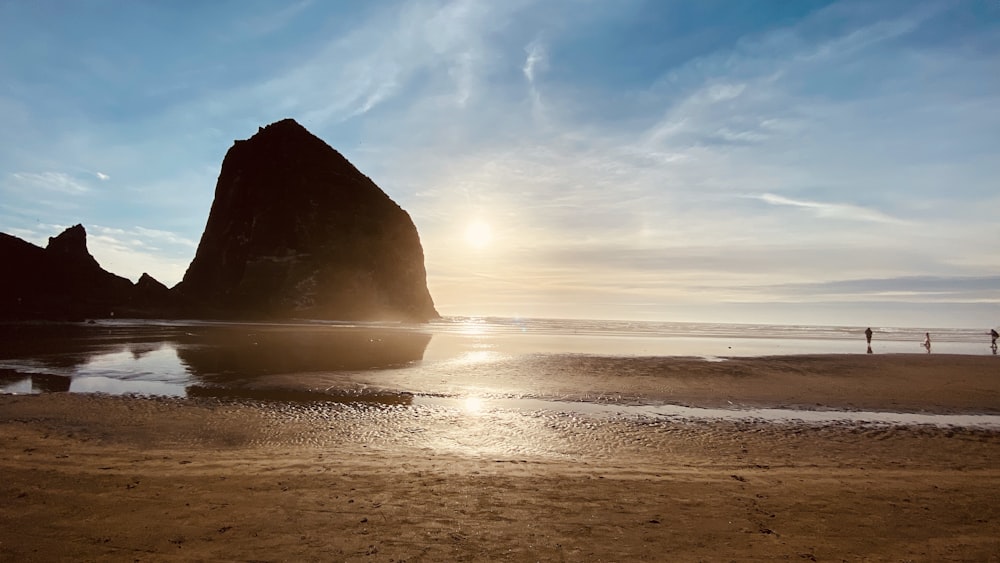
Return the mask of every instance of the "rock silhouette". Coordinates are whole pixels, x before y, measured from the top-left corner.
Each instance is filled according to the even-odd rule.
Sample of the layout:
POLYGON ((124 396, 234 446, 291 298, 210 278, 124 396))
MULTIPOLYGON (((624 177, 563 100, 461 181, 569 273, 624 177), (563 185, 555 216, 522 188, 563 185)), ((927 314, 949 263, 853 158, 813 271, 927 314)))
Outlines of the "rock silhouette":
POLYGON ((77 320, 89 317, 112 317, 117 309, 122 314, 131 308, 136 297, 135 288, 131 281, 104 270, 88 251, 86 230, 78 224, 51 238, 44 249, 13 236, 0 233, 0 258, 7 268, 7 273, 0 277, 0 318, 40 318, 62 320, 77 320))
POLYGON ((427 288, 422 245, 410 216, 338 152, 290 118, 265 127, 248 140, 236 141, 224 158, 211 211, 195 257, 175 291, 208 315, 217 317, 427 320, 438 316, 427 288))
POLYGON ((0 318, 27 319, 35 318, 70 319, 117 316, 180 318, 383 320, 424 321, 438 317, 426 284, 423 251, 415 226, 408 214, 338 152, 290 118, 261 128, 251 139, 235 142, 223 161, 210 214, 195 257, 181 282, 171 290, 145 273, 136 284, 104 270, 88 252, 84 227, 77 224, 50 240, 45 249, 0 232, 0 260, 9 272, 0 278, 0 318))

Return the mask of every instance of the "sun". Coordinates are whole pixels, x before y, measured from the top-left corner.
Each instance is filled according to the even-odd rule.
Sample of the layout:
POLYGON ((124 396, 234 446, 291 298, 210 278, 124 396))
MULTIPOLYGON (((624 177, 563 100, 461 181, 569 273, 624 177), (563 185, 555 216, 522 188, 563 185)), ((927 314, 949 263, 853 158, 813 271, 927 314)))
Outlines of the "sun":
POLYGON ((465 239, 467 244, 474 248, 481 249, 489 246, 492 240, 492 230, 489 224, 481 220, 474 220, 467 225, 465 233, 465 239))

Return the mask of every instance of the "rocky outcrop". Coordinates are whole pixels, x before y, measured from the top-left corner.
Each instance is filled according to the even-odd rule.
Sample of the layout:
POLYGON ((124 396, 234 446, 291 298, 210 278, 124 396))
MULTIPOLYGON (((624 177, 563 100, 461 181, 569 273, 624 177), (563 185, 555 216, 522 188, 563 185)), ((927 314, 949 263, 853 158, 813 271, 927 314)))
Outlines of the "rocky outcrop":
POLYGON ((201 317, 284 318, 395 320, 424 321, 438 316, 427 288, 423 253, 417 230, 408 214, 338 152, 290 118, 261 128, 251 139, 236 142, 226 154, 217 183, 214 202, 195 257, 175 291, 198 308, 201 317))
POLYGON ((0 277, 0 318, 53 319, 76 319, 114 316, 116 312, 130 316, 135 312, 136 288, 130 280, 113 274, 103 269, 88 251, 86 230, 78 224, 49 239, 48 245, 44 249, 13 236, 0 233, 0 262, 7 273, 0 277))
POLYGON ((236 141, 223 162, 211 211, 196 254, 182 281, 171 290, 145 273, 136 284, 104 270, 88 251, 86 230, 78 224, 51 238, 45 249, 0 232, 0 259, 6 274, 0 277, 0 319, 76 319, 110 317, 221 318, 287 318, 426 321, 438 316, 427 288, 422 246, 410 216, 335 150, 291 119, 271 124, 246 141, 236 141))
POLYGON ((156 316, 171 317, 179 313, 179 302, 169 288, 151 276, 147 273, 143 273, 135 284, 130 303, 132 309, 140 316, 156 316))
POLYGON ((103 269, 88 251, 86 231, 82 225, 78 224, 67 229, 55 237, 51 237, 45 250, 49 263, 54 270, 54 276, 71 298, 81 302, 90 302, 98 305, 119 303, 128 299, 133 285, 131 281, 125 278, 111 273, 103 269))

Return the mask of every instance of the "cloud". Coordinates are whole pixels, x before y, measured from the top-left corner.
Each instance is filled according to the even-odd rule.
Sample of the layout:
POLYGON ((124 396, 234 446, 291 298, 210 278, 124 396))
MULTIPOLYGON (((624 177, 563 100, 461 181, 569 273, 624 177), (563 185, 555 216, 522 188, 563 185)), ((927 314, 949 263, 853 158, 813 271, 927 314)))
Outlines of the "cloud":
MULTIPOLYGON (((942 7, 931 4, 916 5, 900 14, 889 14, 875 22, 861 25, 856 23, 858 17, 871 14, 858 5, 845 2, 820 11, 815 19, 835 24, 842 20, 848 25, 858 26, 846 30, 829 40, 816 43, 801 50, 793 60, 797 62, 807 62, 811 64, 818 62, 828 62, 832 59, 848 59, 857 58, 861 52, 915 31, 926 21, 942 11, 942 7)), ((820 22, 806 21, 802 28, 804 32, 816 31, 809 26, 820 22)), ((808 39, 800 36, 795 39, 808 39)))
POLYGON ((477 91, 480 74, 489 67, 491 58, 487 56, 486 30, 504 20, 504 14, 516 8, 475 2, 423 2, 417 1, 375 10, 347 33, 333 38, 299 63, 259 84, 231 93, 237 105, 253 107, 265 103, 288 115, 296 115, 314 125, 337 123, 365 116, 381 106, 405 93, 404 104, 411 104, 415 100, 447 94, 454 106, 464 106, 477 91))
POLYGON ((18 172, 10 175, 11 179, 22 188, 27 188, 31 190, 40 190, 69 195, 79 195, 89 192, 90 188, 69 174, 58 172, 48 172, 36 173, 18 172))
POLYGON ((548 66, 548 61, 546 47, 539 39, 535 39, 525 48, 526 56, 522 71, 528 83, 529 93, 532 105, 532 114, 538 123, 548 123, 546 107, 537 83, 540 73, 546 70, 548 66))
POLYGON ((241 18, 237 18, 235 24, 236 29, 254 38, 270 35, 284 28, 298 18, 314 4, 314 0, 301 0, 293 3, 284 3, 281 8, 257 15, 252 13, 246 14, 241 18))
POLYGON ((196 243, 185 237, 172 232, 141 227, 123 228, 96 225, 86 227, 88 232, 88 248, 104 269, 113 273, 127 277, 135 281, 144 273, 148 273, 170 287, 180 281, 190 262, 192 251, 196 247, 196 243))
POLYGON ((527 55, 522 70, 529 83, 534 84, 538 72, 544 71, 547 67, 547 55, 545 46, 537 39, 529 44, 525 49, 527 55))
POLYGON ((877 210, 869 209, 857 205, 797 200, 769 193, 766 193, 752 197, 774 206, 784 206, 809 210, 818 217, 854 221, 861 221, 900 225, 908 222, 887 215, 877 210))
POLYGON ((732 100, 736 98, 746 90, 746 84, 736 83, 722 83, 720 84, 713 84, 697 94, 699 96, 703 96, 709 103, 717 103, 732 100))
POLYGON ((915 300, 932 303, 960 302, 965 303, 997 303, 1000 299, 1000 276, 981 276, 969 277, 903 276, 892 278, 852 279, 802 284, 782 284, 772 287, 775 293, 787 296, 817 300, 862 302, 867 301, 892 301, 911 302, 915 300))
POLYGON ((44 248, 48 243, 48 239, 57 235, 68 227, 65 226, 38 223, 30 228, 18 228, 16 227, 4 229, 4 232, 22 239, 28 242, 44 248))
POLYGON ((192 248, 196 248, 197 244, 195 241, 179 235, 173 232, 161 230, 151 229, 140 227, 135 227, 134 232, 139 235, 148 239, 162 241, 169 244, 192 248))
POLYGON ((102 181, 106 181, 110 179, 110 176, 102 172, 97 172, 95 173, 96 177, 102 181))

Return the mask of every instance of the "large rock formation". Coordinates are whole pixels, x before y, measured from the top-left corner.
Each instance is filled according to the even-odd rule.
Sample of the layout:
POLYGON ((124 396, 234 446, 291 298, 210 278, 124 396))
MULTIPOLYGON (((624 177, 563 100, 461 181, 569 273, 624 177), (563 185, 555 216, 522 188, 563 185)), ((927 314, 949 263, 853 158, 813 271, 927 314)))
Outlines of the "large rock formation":
POLYGON ((290 318, 424 321, 438 316, 427 288, 422 249, 415 226, 407 213, 336 151, 290 119, 268 125, 247 141, 236 141, 223 162, 210 215, 196 255, 181 283, 171 290, 144 273, 136 284, 103 270, 87 249, 85 229, 79 224, 52 238, 45 249, 0 232, 0 261, 7 272, 0 279, 0 319, 79 319, 97 317, 290 318))
POLYGON ((389 319, 422 321, 438 317, 426 284, 423 252, 416 229, 409 215, 339 153, 293 120, 288 119, 264 127, 248 140, 235 142, 224 159, 208 221, 195 257, 175 291, 195 305, 201 316, 256 318, 389 319))
POLYGON ((0 318, 30 318, 75 319, 113 316, 117 310, 126 314, 136 303, 135 287, 130 280, 113 274, 103 269, 88 251, 85 228, 78 224, 49 239, 48 245, 44 249, 13 236, 0 233, 0 257, 6 272, 0 279, 0 318))

